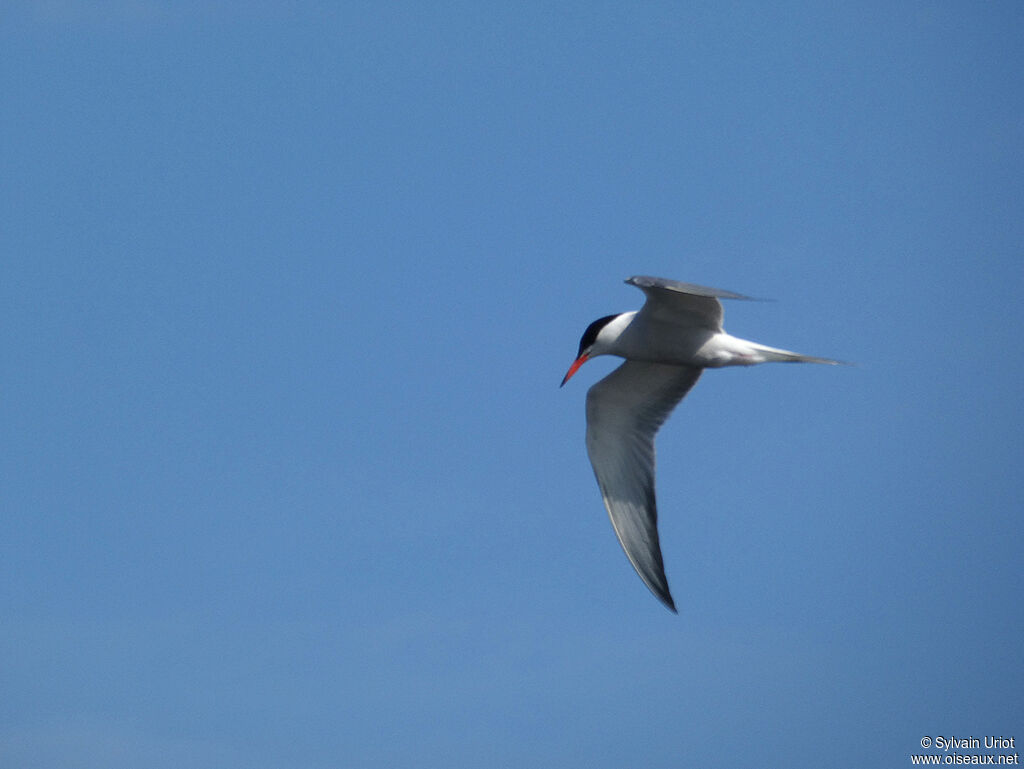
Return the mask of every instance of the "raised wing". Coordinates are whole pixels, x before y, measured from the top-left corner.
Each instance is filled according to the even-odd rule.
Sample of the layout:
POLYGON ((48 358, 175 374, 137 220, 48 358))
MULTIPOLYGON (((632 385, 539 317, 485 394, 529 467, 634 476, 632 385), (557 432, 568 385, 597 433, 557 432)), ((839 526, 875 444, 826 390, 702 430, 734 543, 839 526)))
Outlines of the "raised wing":
POLYGON ((749 299, 749 297, 729 291, 648 276, 634 276, 624 281, 628 284, 638 287, 645 293, 647 300, 641 312, 659 321, 694 326, 703 326, 719 332, 722 328, 723 309, 719 298, 740 299, 749 299))
POLYGON ((586 444, 588 452, 612 525, 628 558, 649 589, 672 611, 676 610, 666 579, 657 528, 657 512, 654 482, 655 466, 654 436, 670 413, 697 381, 703 369, 634 361, 628 361, 589 389, 586 402, 587 424, 586 444))

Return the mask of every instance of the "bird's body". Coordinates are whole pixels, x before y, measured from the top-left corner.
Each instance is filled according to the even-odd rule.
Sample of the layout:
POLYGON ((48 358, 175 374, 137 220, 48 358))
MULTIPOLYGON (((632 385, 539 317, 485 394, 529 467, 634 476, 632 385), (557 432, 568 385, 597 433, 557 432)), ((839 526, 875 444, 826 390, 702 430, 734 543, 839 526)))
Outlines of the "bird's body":
POLYGON ((838 361, 806 356, 734 337, 723 331, 721 298, 747 298, 730 292, 658 278, 636 276, 625 281, 642 289, 648 298, 641 310, 608 316, 595 321, 584 332, 577 357, 564 378, 563 386, 586 360, 607 353, 627 359, 625 363, 589 389, 587 397, 587 449, 607 510, 620 542, 638 574, 661 601, 675 612, 675 606, 665 576, 657 529, 657 513, 654 486, 654 436, 669 414, 696 382, 704 369, 767 362, 808 362, 834 364, 838 361))

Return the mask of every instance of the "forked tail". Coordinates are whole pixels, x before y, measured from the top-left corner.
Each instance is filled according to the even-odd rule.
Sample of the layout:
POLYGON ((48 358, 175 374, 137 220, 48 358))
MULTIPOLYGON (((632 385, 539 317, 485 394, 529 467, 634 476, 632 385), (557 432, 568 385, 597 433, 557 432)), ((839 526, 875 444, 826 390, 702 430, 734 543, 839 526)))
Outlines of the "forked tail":
POLYGON ((832 365, 849 365, 842 361, 819 357, 804 355, 790 351, 770 347, 758 344, 755 344, 756 351, 763 357, 763 362, 789 362, 812 363, 832 365))

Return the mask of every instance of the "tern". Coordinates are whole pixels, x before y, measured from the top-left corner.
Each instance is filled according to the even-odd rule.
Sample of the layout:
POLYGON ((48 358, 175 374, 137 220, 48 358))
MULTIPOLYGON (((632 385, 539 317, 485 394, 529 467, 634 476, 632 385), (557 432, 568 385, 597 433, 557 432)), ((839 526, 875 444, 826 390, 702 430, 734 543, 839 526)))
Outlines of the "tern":
POLYGON ((586 447, 608 514, 622 548, 645 585, 672 611, 677 612, 665 574, 657 527, 657 510, 654 484, 655 462, 654 437, 663 423, 707 368, 754 365, 766 362, 797 362, 836 365, 839 361, 799 354, 734 337, 724 331, 721 299, 750 299, 737 293, 654 277, 635 276, 624 281, 642 290, 647 299, 640 310, 606 316, 592 322, 583 333, 577 356, 562 381, 562 387, 585 362, 600 355, 616 355, 627 361, 588 390, 586 401, 586 447))

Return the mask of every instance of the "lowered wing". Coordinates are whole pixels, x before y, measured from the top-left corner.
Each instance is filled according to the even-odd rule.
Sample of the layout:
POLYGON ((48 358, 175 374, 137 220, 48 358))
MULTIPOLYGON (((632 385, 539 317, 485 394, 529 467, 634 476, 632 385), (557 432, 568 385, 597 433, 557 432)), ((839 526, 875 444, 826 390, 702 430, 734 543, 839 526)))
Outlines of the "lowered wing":
POLYGON ((612 525, 628 558, 649 589, 672 611, 676 610, 666 579, 657 528, 657 512, 654 481, 655 471, 654 437, 670 413, 697 381, 703 369, 635 361, 628 361, 590 388, 587 395, 587 449, 612 525))

